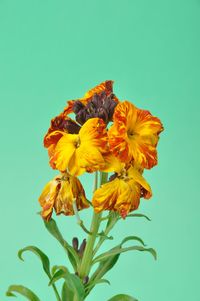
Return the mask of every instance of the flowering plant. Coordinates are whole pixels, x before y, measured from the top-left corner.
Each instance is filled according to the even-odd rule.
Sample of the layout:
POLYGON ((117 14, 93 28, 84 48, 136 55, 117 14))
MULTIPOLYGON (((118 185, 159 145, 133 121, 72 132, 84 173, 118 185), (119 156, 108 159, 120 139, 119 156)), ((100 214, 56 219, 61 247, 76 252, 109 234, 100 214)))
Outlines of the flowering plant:
MULTIPOLYGON (((100 253, 101 245, 108 239, 114 239, 109 235, 112 229, 120 219, 124 219, 128 217, 148 217, 138 213, 131 213, 138 209, 141 198, 148 199, 152 196, 151 188, 143 176, 144 169, 150 169, 157 164, 157 144, 163 127, 159 119, 151 115, 149 111, 140 109, 127 101, 120 101, 113 92, 113 81, 105 81, 86 93, 84 97, 77 100, 70 100, 62 113, 52 119, 50 127, 44 138, 44 145, 48 151, 51 167, 59 171, 59 174, 46 184, 39 198, 39 202, 42 208, 41 215, 47 229, 61 245, 67 253, 72 268, 64 266, 54 266, 50 269, 50 263, 46 254, 36 247, 30 246, 21 249, 18 254, 21 260, 24 252, 30 251, 37 255, 41 261, 43 268, 49 279, 49 284, 53 289, 57 301, 84 301, 95 286, 100 283, 110 283, 103 277, 117 262, 121 253, 133 250, 150 252, 156 259, 156 253, 154 249, 146 247, 142 239, 136 236, 129 236, 123 239, 121 243, 106 252, 100 253), (71 245, 63 237, 55 221, 52 217, 53 211, 58 215, 63 214, 67 216, 74 215, 78 223, 87 234, 87 238, 79 245, 78 238, 74 237, 71 245), (94 173, 94 190, 92 200, 88 200, 83 187, 78 177, 84 173, 94 173), (90 208, 93 214, 90 229, 87 229, 84 223, 80 218, 79 211, 90 208), (137 245, 127 247, 123 246, 128 241, 137 242, 137 245), (61 293, 57 288, 57 281, 63 281, 61 293)), ((11 285, 7 292, 7 296, 14 296, 14 291, 33 301, 41 300, 30 289, 19 285, 11 285)), ((132 301, 137 299, 127 295, 120 294, 113 297, 108 301, 132 301)))

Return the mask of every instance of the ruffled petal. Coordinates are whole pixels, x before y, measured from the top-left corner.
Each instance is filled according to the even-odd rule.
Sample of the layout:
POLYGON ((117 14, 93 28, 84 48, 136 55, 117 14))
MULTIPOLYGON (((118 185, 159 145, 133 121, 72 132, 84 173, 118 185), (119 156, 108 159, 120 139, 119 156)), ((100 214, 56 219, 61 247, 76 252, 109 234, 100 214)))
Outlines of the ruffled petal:
POLYGON ((81 183, 77 178, 72 176, 67 173, 63 173, 55 178, 46 185, 39 199, 40 204, 42 208, 42 216, 47 222, 51 218, 53 210, 54 209, 57 215, 61 214, 68 215, 74 215, 73 204, 76 201, 76 206, 78 210, 81 210, 89 207, 89 204, 86 198, 84 189, 81 183))
POLYGON ((98 148, 102 153, 104 153, 108 151, 108 139, 107 135, 106 126, 102 119, 96 118, 92 118, 88 120, 87 121, 82 127, 79 133, 81 144, 83 143, 83 144, 87 145, 87 143, 88 143, 93 146, 98 148))
MULTIPOLYGON (((87 104, 92 98, 95 94, 99 95, 100 93, 105 92, 107 96, 108 95, 112 94, 113 90, 113 83, 115 83, 111 80, 108 80, 103 82, 91 89, 89 91, 85 93, 84 97, 80 98, 76 100, 71 100, 67 101, 67 105, 62 113, 66 116, 73 112, 73 108, 74 104, 77 100, 81 102, 83 105, 87 105, 87 104)), ((118 99, 114 94, 113 98, 116 102, 120 101, 118 99)))
POLYGON ((103 156, 105 163, 104 165, 100 170, 104 172, 111 172, 120 173, 120 172, 124 167, 125 169, 125 163, 122 162, 110 152, 107 153, 103 155, 103 156))
POLYGON ((65 116, 62 112, 61 114, 57 116, 51 120, 51 124, 49 128, 47 133, 44 138, 44 146, 48 148, 50 145, 55 144, 57 143, 62 136, 63 135, 59 132, 63 132, 73 134, 78 134, 80 127, 76 122, 67 116, 65 116))
POLYGON ((48 221, 51 218, 55 201, 58 194, 58 183, 57 179, 61 179, 60 178, 59 176, 55 178, 47 183, 44 188, 39 198, 39 202, 42 208, 42 212, 41 214, 43 218, 44 219, 48 221))
POLYGON ((63 136, 58 142, 55 149, 54 154, 50 161, 55 167, 57 169, 61 171, 65 171, 68 167, 69 162, 73 155, 76 149, 76 144, 79 139, 78 135, 69 134, 65 134, 64 132, 63 136))
POLYGON ((138 207, 140 202, 140 198, 143 197, 147 199, 151 197, 152 193, 149 185, 143 177, 140 171, 132 166, 127 169, 123 168, 120 173, 116 174, 113 180, 103 185, 98 189, 94 193, 92 202, 94 207, 95 212, 100 212, 104 210, 111 210, 118 211, 121 216, 125 218, 127 214, 131 211, 136 210, 138 207))
POLYGON ((109 141, 111 150, 115 156, 119 157, 122 162, 129 162, 133 160, 144 168, 150 169, 157 164, 157 153, 156 148, 160 132, 164 129, 160 121, 157 117, 152 116, 150 112, 145 110, 141 110, 135 107, 134 105, 127 101, 118 104, 115 110, 114 115, 114 123, 108 132, 109 141))

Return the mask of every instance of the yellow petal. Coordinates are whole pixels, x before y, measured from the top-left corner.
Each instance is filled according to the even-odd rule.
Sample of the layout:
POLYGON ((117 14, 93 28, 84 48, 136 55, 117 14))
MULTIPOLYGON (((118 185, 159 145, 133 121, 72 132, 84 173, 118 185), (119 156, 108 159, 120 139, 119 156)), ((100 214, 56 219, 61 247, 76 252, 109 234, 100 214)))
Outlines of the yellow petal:
POLYGON ((107 137, 106 126, 102 119, 96 118, 90 118, 92 119, 88 119, 82 127, 79 133, 81 144, 84 142, 85 143, 89 143, 89 144, 99 148, 102 152, 106 152, 107 151, 106 147, 108 138, 107 137))
POLYGON ((145 192, 144 194, 144 198, 145 198, 149 199, 152 195, 152 191, 150 186, 146 180, 144 178, 141 173, 137 169, 132 166, 128 171, 128 177, 134 180, 134 182, 139 184, 145 192))
POLYGON ((43 208, 42 213, 42 217, 46 220, 48 221, 51 217, 53 211, 53 207, 57 196, 58 190, 57 192, 58 181, 55 179, 60 177, 58 176, 46 184, 39 198, 39 202, 42 208, 43 208))
POLYGON ((135 163, 140 165, 144 168, 151 168, 157 164, 157 153, 156 148, 160 132, 164 129, 160 121, 157 117, 152 116, 149 111, 139 109, 129 102, 126 101, 122 103, 119 103, 115 109, 114 116, 114 123, 108 132, 109 141, 111 150, 115 156, 120 158, 120 160, 127 163, 133 160, 135 163))
POLYGON ((55 165, 56 168, 61 171, 65 171, 67 169, 69 162, 73 155, 76 149, 76 144, 79 139, 78 135, 74 134, 64 134, 57 144, 53 158, 51 160, 55 165))
POLYGON ((111 153, 108 153, 104 155, 103 156, 105 163, 105 164, 101 170, 101 171, 108 172, 113 172, 120 173, 121 171, 125 166, 126 165, 122 162, 116 157, 111 153))

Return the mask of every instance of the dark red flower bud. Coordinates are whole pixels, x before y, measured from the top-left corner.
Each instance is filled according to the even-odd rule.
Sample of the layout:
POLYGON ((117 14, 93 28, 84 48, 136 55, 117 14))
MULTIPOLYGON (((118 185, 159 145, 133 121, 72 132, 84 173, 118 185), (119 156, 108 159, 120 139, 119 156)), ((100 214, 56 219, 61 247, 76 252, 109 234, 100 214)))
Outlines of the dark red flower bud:
POLYGON ((75 250, 78 251, 79 242, 77 237, 74 237, 72 240, 72 245, 75 250))
POLYGON ((78 251, 79 255, 82 257, 84 253, 86 245, 86 239, 84 239, 83 242, 82 242, 80 247, 78 251))

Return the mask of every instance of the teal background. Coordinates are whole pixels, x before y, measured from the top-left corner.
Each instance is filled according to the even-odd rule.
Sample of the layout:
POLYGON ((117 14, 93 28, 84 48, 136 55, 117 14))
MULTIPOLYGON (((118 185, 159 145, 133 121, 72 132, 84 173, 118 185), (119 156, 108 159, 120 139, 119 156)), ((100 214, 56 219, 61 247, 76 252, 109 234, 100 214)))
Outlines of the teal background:
MULTIPOLYGON (((53 264, 65 264, 66 260, 64 252, 46 231, 40 218, 36 213, 40 210, 37 199, 45 183, 56 174, 48 165, 47 153, 42 144, 43 136, 49 125, 50 119, 62 110, 67 100, 80 97, 89 89, 107 79, 113 79, 115 83, 114 90, 119 98, 129 100, 141 108, 148 109, 156 116, 160 117, 165 127, 159 143, 159 166, 144 173, 152 187, 154 195, 151 201, 143 201, 139 210, 152 218, 151 222, 140 219, 128 219, 119 223, 113 233, 116 241, 104 244, 107 248, 118 242, 126 235, 140 235, 148 245, 157 248, 158 258, 156 263, 149 254, 133 252, 121 256, 119 263, 106 277, 113 285, 99 285, 87 300, 105 301, 116 293, 127 293, 136 297, 141 301, 200 301, 199 281, 200 277, 199 255, 200 251, 199 234, 199 217, 200 207, 198 187, 199 162, 200 58, 200 0, 170 0, 166 1, 154 0, 100 0, 71 1, 33 0, 0 0, 0 105, 1 153, 0 159, 1 173, 1 187, 0 194, 1 210, 0 227, 1 231, 0 266, 0 300, 8 300, 4 293, 10 284, 23 284, 33 289, 45 301, 55 300, 37 258, 31 254, 25 254, 25 263, 19 261, 16 256, 18 249, 28 245, 36 245, 48 254, 53 264)), ((57 220, 66 238, 70 241, 74 235, 84 238, 73 217, 59 217, 57 220)), ((84 185, 90 190, 90 175, 80 177, 84 185)), ((90 212, 81 212, 81 218, 88 220, 90 212)), ((17 300, 25 300, 19 296, 17 300)))

